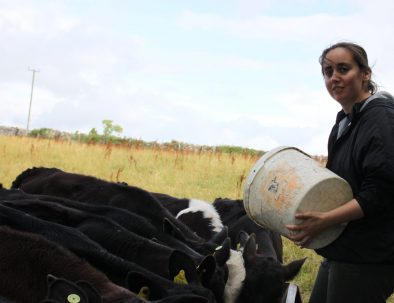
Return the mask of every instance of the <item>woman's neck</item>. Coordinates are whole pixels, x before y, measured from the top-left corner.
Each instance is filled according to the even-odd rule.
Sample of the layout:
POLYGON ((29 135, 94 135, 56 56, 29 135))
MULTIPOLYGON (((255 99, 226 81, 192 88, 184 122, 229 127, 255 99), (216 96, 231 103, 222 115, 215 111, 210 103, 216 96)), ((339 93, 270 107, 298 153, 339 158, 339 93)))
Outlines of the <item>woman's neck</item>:
POLYGON ((347 114, 351 112, 354 105, 358 103, 362 102, 371 96, 372 94, 368 91, 361 95, 360 96, 355 102, 350 103, 346 104, 342 104, 342 108, 345 113, 347 114))

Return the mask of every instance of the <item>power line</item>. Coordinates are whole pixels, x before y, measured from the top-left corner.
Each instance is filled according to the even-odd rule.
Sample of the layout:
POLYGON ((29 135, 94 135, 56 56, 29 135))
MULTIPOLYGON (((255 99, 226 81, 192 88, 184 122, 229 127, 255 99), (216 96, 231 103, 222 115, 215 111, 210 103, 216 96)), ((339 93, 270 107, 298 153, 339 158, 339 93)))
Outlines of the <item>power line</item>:
POLYGON ((30 118, 32 102, 33 95, 33 91, 35 78, 35 73, 40 71, 34 69, 28 68, 29 71, 32 71, 32 81, 31 92, 29 105, 28 116, 27 122, 26 133, 30 132, 29 131, 30 118))

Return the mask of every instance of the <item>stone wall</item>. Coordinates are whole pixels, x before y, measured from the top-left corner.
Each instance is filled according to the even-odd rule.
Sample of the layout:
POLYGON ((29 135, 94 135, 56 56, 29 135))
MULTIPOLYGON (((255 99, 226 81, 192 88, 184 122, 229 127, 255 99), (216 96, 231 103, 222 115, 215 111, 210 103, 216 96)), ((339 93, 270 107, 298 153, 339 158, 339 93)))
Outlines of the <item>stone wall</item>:
POLYGON ((27 134, 26 129, 24 129, 16 127, 0 126, 0 136, 26 136, 27 134))
MULTIPOLYGON (((26 129, 22 128, 5 126, 0 126, 0 136, 27 136, 27 132, 26 129)), ((44 134, 43 137, 53 139, 55 139, 70 140, 72 135, 71 133, 63 132, 51 129, 46 129, 44 134)))

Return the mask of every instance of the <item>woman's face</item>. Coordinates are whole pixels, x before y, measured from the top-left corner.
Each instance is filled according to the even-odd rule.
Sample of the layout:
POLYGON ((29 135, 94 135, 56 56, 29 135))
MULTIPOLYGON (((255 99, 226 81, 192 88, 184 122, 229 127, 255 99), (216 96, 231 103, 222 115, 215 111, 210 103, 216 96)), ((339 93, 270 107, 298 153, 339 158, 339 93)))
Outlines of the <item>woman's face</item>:
POLYGON ((361 71, 354 59, 352 53, 344 47, 337 47, 327 53, 323 62, 323 71, 326 87, 329 93, 335 100, 339 102, 346 113, 350 112, 353 105, 367 98, 370 94, 366 87, 371 75, 370 72, 365 72, 361 71))

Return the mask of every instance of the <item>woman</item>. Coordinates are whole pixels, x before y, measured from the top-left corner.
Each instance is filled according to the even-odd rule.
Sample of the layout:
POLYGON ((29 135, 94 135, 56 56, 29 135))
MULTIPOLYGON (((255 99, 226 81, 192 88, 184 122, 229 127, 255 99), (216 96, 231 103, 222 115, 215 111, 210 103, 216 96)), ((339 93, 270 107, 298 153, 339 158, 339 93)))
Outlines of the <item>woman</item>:
POLYGON ((384 302, 394 291, 394 98, 386 92, 377 92, 377 86, 371 79, 372 73, 365 50, 357 44, 342 42, 331 46, 324 50, 319 60, 328 93, 342 106, 328 140, 328 158, 326 167, 349 182, 352 189, 354 198, 341 206, 328 212, 318 212, 314 211, 295 214, 296 218, 301 220, 300 224, 287 226, 288 230, 296 232, 290 239, 302 247, 313 237, 332 225, 348 222, 347 226, 341 235, 333 242, 325 247, 315 250, 323 257, 309 303, 337 303, 348 302, 367 303, 384 302))

